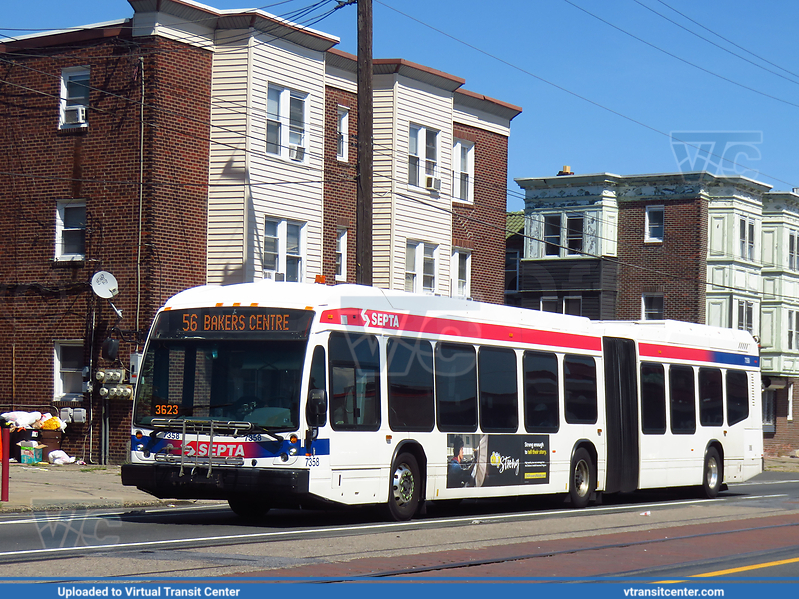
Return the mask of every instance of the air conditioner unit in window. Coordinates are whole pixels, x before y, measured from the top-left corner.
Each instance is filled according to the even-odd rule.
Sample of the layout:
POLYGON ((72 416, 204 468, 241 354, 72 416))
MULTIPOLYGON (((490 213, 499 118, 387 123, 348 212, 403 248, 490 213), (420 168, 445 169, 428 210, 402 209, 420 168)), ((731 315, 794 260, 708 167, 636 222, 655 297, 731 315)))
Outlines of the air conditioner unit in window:
POLYGON ((297 146, 289 145, 289 159, 297 161, 304 161, 305 148, 301 146, 297 146))
POLYGON ((441 179, 431 176, 425 176, 425 188, 432 191, 440 191, 441 187, 441 179))
POLYGON ((64 109, 64 124, 82 124, 86 123, 86 106, 69 106, 64 109))

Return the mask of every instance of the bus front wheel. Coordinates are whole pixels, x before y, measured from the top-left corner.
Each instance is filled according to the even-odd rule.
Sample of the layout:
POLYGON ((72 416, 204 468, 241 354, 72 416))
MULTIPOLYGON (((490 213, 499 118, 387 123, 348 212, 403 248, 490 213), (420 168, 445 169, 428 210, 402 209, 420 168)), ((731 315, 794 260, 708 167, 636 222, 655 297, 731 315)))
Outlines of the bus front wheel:
POLYGON ((392 466, 388 503, 389 516, 396 521, 406 521, 411 519, 419 508, 420 488, 420 477, 418 464, 414 456, 408 453, 403 453, 396 458, 392 466))
POLYGON ((712 499, 716 497, 721 488, 723 474, 721 462, 717 449, 713 447, 709 447, 705 455, 703 473, 703 492, 706 497, 712 499))
POLYGON ((581 447, 576 450, 571 462, 569 489, 569 495, 572 507, 579 508, 583 508, 587 506, 589 502, 596 485, 596 477, 593 462, 588 451, 581 447))

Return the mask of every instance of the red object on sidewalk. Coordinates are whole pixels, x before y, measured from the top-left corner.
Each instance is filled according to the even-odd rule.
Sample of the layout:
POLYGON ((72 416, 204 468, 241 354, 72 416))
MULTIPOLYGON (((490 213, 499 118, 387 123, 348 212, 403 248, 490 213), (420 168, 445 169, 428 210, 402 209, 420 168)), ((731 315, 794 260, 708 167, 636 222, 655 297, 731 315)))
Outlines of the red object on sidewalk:
POLYGON ((8 428, 3 427, 0 430, 0 442, 2 470, 0 489, 0 501, 7 502, 9 501, 9 482, 10 460, 10 432, 8 428))

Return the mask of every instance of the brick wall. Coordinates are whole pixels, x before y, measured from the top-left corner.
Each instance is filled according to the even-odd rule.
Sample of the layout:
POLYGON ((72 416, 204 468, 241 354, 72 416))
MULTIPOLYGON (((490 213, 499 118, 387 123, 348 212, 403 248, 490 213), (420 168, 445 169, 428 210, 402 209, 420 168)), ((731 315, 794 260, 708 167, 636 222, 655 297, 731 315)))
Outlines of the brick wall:
POLYGON ((792 379, 793 387, 789 386, 775 391, 775 431, 771 433, 764 433, 764 450, 767 456, 782 456, 792 454, 799 446, 799 379, 792 379), (788 420, 789 411, 788 406, 789 400, 792 404, 792 419, 788 420), (793 391, 789 398, 789 392, 793 391))
POLYGON ((347 283, 356 282, 356 220, 357 198, 357 98, 356 94, 328 86, 326 90, 325 104, 324 183, 322 247, 323 272, 327 284, 336 284, 336 251, 337 229, 347 228, 347 283), (344 162, 337 159, 337 127, 339 106, 349 108, 348 123, 349 129, 348 160, 344 162))
POLYGON ((638 320, 642 317, 642 293, 663 293, 665 318, 700 323, 705 323, 705 286, 701 282, 706 279, 707 227, 708 220, 706 200, 699 198, 684 199, 625 201, 619 203, 618 258, 620 263, 619 286, 617 298, 617 318, 638 320), (664 243, 644 243, 645 225, 645 207, 649 204, 664 205, 664 243))
MULTIPOLYGON (((181 289, 204 282, 211 54, 162 38, 131 40, 124 34, 60 46, 29 48, 10 56, 14 63, 0 65, 0 96, 0 120, 5 134, 0 138, 0 170, 10 175, 0 175, 0 232, 3 236, 0 292, 4 313, 0 329, 0 411, 58 408, 63 404, 53 403, 55 340, 82 340, 85 364, 110 366, 99 357, 101 343, 118 321, 107 301, 93 296, 88 284, 94 272, 105 269, 115 275, 121 292, 112 300, 124 315, 118 325, 126 340, 135 340, 136 329, 146 333, 155 310, 168 296, 181 289), (66 265, 54 263, 56 201, 77 198, 87 203, 86 260, 66 265), (90 108, 86 130, 58 131, 61 68, 87 65, 90 69, 90 108), (145 89, 143 162, 140 155, 142 55, 145 89), (140 203, 139 172, 143 164, 145 183, 140 203), (140 209, 142 216, 140 265, 138 260, 140 209)), ((92 425, 69 425, 62 449, 83 459, 97 459, 103 407, 96 390, 79 405, 88 409, 92 425)), ((130 429, 130 403, 112 399, 109 405, 110 462, 126 459, 130 429)), ((134 343, 121 342, 120 361, 126 366, 134 343)))
POLYGON ((453 132, 455 138, 474 143, 474 204, 453 203, 452 233, 454 247, 471 250, 471 297, 478 301, 500 304, 504 304, 504 271, 508 142, 507 137, 484 130, 456 123, 453 132))

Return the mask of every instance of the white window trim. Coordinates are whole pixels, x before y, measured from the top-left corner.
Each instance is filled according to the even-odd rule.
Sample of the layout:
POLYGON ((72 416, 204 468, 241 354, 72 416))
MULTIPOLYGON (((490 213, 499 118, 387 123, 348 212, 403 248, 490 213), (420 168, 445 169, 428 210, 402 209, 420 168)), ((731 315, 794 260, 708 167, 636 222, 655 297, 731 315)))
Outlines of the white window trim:
POLYGON ((288 237, 287 235, 288 225, 295 225, 300 228, 299 245, 300 245, 299 252, 298 282, 305 282, 305 271, 306 253, 307 242, 306 237, 307 233, 305 223, 276 218, 268 217, 264 219, 264 225, 262 229, 265 236, 266 222, 270 222, 277 223, 277 242, 278 266, 277 270, 270 269, 266 268, 262 257, 262 266, 263 276, 265 279, 282 280, 286 280, 288 259, 287 248, 288 237))
POLYGON ((563 254, 563 242, 562 244, 564 215, 559 212, 557 213, 553 213, 543 214, 542 225, 542 233, 543 237, 542 242, 542 257, 547 259, 554 258, 560 258, 563 254), (552 218, 557 216, 558 222, 558 226, 557 243, 551 243, 548 241, 549 237, 547 234, 547 219, 552 218), (548 248, 551 244, 556 253, 550 254, 548 252, 548 248))
POLYGON ((337 160, 344 162, 348 162, 349 148, 349 108, 339 105, 337 111, 337 160))
MULTIPOLYGON (((81 261, 85 260, 85 253, 67 253, 62 251, 64 246, 63 234, 65 230, 64 221, 64 212, 67 207, 71 208, 86 207, 86 202, 83 200, 61 200, 57 202, 55 226, 55 251, 54 256, 56 261, 81 261)), ((84 225, 84 246, 85 244, 86 227, 84 225)))
POLYGON ((341 273, 335 275, 335 280, 341 282, 347 282, 347 242, 348 232, 346 228, 337 228, 336 249, 336 258, 340 256, 341 264, 341 273))
POLYGON ((309 94, 274 84, 269 84, 267 88, 267 103, 266 124, 264 142, 264 148, 266 155, 279 157, 285 160, 300 164, 308 163, 309 145, 309 94), (303 106, 303 125, 301 143, 292 145, 290 140, 291 132, 291 97, 302 100, 303 106), (268 149, 267 137, 269 122, 276 122, 278 126, 278 152, 273 152, 268 149), (270 113, 268 107, 268 97, 270 89, 277 90, 279 94, 277 118, 270 118, 270 113))
POLYGON ((468 250, 457 248, 453 250, 450 268, 451 272, 451 287, 450 289, 451 297, 466 299, 471 297, 471 261, 472 253, 468 250), (461 254, 466 256, 466 269, 464 287, 463 293, 460 292, 460 277, 459 279, 460 259, 461 254))
POLYGON ((430 192, 434 189, 426 186, 426 178, 429 177, 438 182, 440 188, 440 183, 441 131, 413 123, 412 122, 409 126, 408 159, 406 165, 408 169, 408 187, 415 190, 427 188, 430 192), (435 134, 435 160, 431 160, 427 153, 427 145, 426 143, 428 131, 435 134), (418 158, 416 184, 412 183, 411 178, 411 172, 410 159, 412 156, 418 158), (417 154, 411 154, 411 139, 416 135, 416 142, 417 154), (428 167, 428 162, 432 162, 432 168, 428 167))
POLYGON ((787 265, 787 270, 794 271, 799 271, 799 232, 792 230, 788 230, 788 245, 787 249, 788 255, 787 265))
POLYGON ((663 243, 665 234, 665 205, 647 205, 645 211, 645 243, 663 243), (652 212, 659 212, 662 214, 663 234, 659 237, 651 235, 650 216, 652 212))
POLYGON ((755 302, 751 300, 746 300, 738 299, 736 305, 736 328, 739 330, 744 330, 749 332, 754 335, 756 332, 755 323, 756 321, 757 307, 755 302), (750 314, 751 312, 751 321, 749 317, 750 314), (743 318, 741 318, 741 314, 743 314, 743 318))
POLYGON ((665 299, 663 293, 643 293, 641 296, 641 320, 661 320, 665 318, 665 299), (658 297, 663 300, 663 314, 662 318, 654 319, 647 317, 646 302, 646 298, 656 298, 658 297))
POLYGON ((755 262, 756 246, 755 248, 756 232, 756 224, 754 219, 750 217, 742 216, 739 219, 738 233, 739 237, 739 245, 740 259, 751 262, 755 262), (741 235, 741 224, 744 224, 744 233, 741 235))
POLYGON ((474 150, 475 144, 464 140, 456 139, 453 146, 452 160, 453 164, 452 170, 453 174, 452 189, 452 196, 453 200, 466 203, 474 203, 474 150), (467 174, 466 197, 461 197, 461 175, 467 174), (464 149, 466 152, 466 165, 463 164, 463 155, 464 149))
POLYGON ((408 269, 408 262, 406 254, 406 290, 416 293, 422 293, 430 295, 438 293, 438 254, 439 248, 437 245, 409 239, 406 243, 406 252, 408 252, 408 247, 411 246, 415 247, 413 270, 408 269), (433 284, 432 289, 426 289, 424 283, 424 279, 425 249, 433 248, 433 284), (407 275, 413 274, 413 284, 412 289, 407 289, 407 275))
POLYGON ((53 399, 59 401, 64 400, 68 401, 83 398, 83 390, 81 386, 80 391, 65 392, 63 374, 67 373, 75 375, 80 374, 82 386, 84 364, 77 368, 62 368, 61 349, 64 347, 78 347, 83 349, 83 340, 58 340, 54 342, 54 360, 53 399))
POLYGON ((82 67, 71 67, 62 69, 61 80, 61 89, 59 105, 59 129, 65 129, 88 128, 88 114, 89 104, 88 100, 84 103, 79 104, 74 102, 70 107, 83 107, 83 122, 67 123, 66 114, 69 98, 67 97, 68 91, 68 81, 73 78, 86 75, 90 76, 90 67, 80 66, 82 67))

